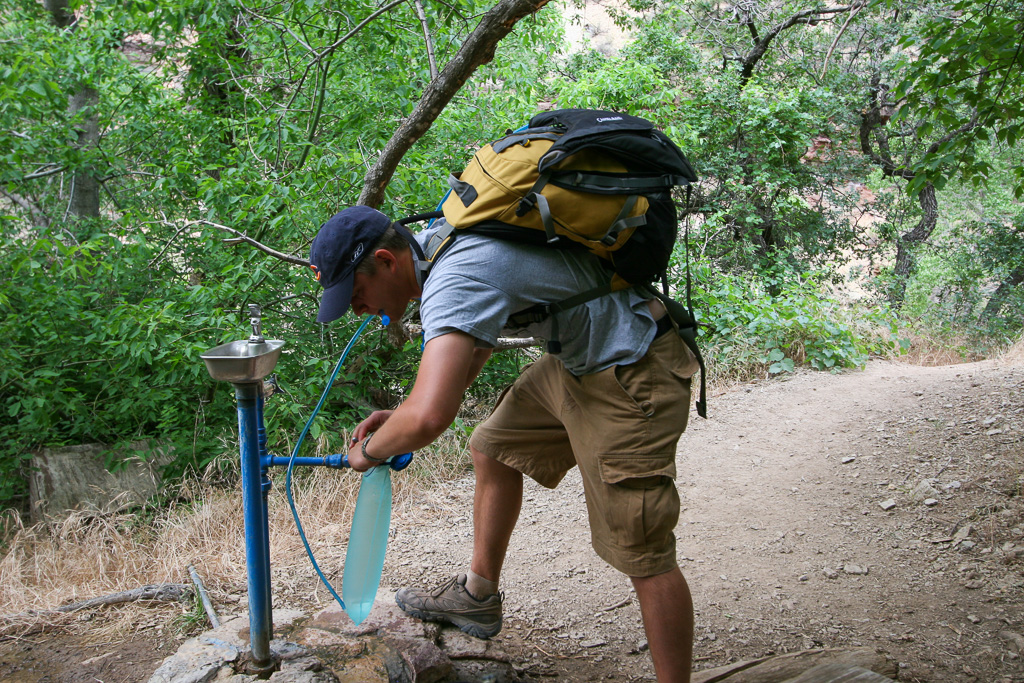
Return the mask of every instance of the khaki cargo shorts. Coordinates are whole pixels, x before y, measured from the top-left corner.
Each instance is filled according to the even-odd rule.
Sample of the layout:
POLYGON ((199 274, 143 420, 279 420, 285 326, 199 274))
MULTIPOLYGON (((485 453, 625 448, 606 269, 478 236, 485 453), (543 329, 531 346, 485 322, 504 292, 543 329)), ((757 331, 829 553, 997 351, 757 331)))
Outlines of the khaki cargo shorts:
POLYGON ((642 360, 581 377, 573 376, 555 356, 546 355, 526 368, 514 384, 500 396, 491 415, 475 429, 470 443, 476 450, 527 475, 545 487, 554 488, 573 466, 579 466, 583 480, 593 547, 600 557, 629 576, 646 577, 669 571, 676 566, 674 529, 679 517, 679 497, 674 482, 676 444, 687 423, 690 405, 690 379, 696 368, 695 360, 678 335, 671 331, 656 338, 642 360))

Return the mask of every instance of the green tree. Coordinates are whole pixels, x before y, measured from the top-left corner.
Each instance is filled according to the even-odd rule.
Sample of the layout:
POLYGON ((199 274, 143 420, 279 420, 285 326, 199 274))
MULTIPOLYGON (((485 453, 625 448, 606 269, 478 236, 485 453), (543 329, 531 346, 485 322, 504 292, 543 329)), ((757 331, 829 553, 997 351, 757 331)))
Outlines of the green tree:
MULTIPOLYGON (((543 16, 516 23, 545 3, 503 0, 489 16, 487 3, 422 5, 422 15, 408 2, 372 7, 348 0, 319 3, 153 2, 70 4, 75 30, 58 29, 50 11, 30 0, 19 0, 3 10, 0 43, 0 188, 0 261, 12 277, 0 284, 0 326, 8 338, 0 379, 0 501, 20 493, 19 470, 24 454, 37 446, 92 441, 115 445, 154 437, 175 442, 179 459, 173 472, 233 454, 223 443, 234 422, 228 390, 209 381, 197 353, 244 334, 246 304, 262 303, 266 330, 289 341, 278 369, 291 400, 270 402, 267 416, 280 447, 319 394, 339 348, 355 327, 318 325, 313 321, 319 286, 302 265, 311 235, 329 215, 357 199, 367 167, 375 163, 393 131, 414 112, 418 99, 432 104, 418 143, 380 198, 382 208, 396 215, 434 206, 449 169, 464 163, 466 134, 500 110, 515 118, 533 109, 529 91, 515 90, 539 73, 536 46, 557 37, 557 26, 543 16), (77 172, 92 172, 99 182, 99 216, 73 232, 63 220, 77 172), (463 112, 442 116, 445 102, 428 95, 453 60, 468 58, 448 95, 463 112), (474 51, 460 48, 481 23, 481 14, 507 23, 474 51), (80 110, 67 107, 84 74, 98 99, 80 110), (440 73, 432 80, 424 34, 429 34, 440 73), (78 130, 94 119, 98 136, 84 144, 78 130)), ((336 436, 369 406, 397 399, 418 347, 392 347, 371 333, 361 343, 367 351, 340 377, 330 405, 314 428, 336 436)))
POLYGON ((1013 145, 1022 122, 1020 69, 1016 67, 1021 43, 1019 27, 1023 17, 1020 3, 1005 4, 953 2, 914 7, 891 3, 883 8, 893 19, 887 30, 880 31, 872 49, 876 58, 868 74, 859 133, 861 151, 880 169, 883 175, 905 184, 905 191, 917 201, 916 219, 910 229, 894 231, 895 259, 887 298, 896 308, 902 305, 922 247, 933 235, 940 214, 939 193, 951 177, 982 185, 993 170, 983 149, 991 143, 1013 145))
MULTIPOLYGON (((1024 5, 1020 0, 1000 2, 978 2, 970 0, 956 0, 946 3, 937 3, 925 9, 916 27, 902 36, 899 43, 908 57, 906 69, 894 92, 902 118, 919 122, 918 135, 926 138, 933 130, 946 131, 936 146, 930 147, 917 164, 908 191, 915 192, 929 182, 941 189, 953 174, 970 181, 983 182, 991 169, 984 156, 974 153, 975 144, 993 139, 1012 148, 1021 136, 1024 116, 1024 5)), ((1017 167, 1016 198, 1024 197, 1024 169, 1017 167)))
MULTIPOLYGON (((557 93, 559 104, 583 106, 606 104, 648 111, 695 161, 700 179, 690 209, 698 253, 721 268, 778 278, 824 261, 849 245, 857 236, 844 214, 857 198, 846 190, 854 162, 843 151, 851 133, 849 76, 838 69, 827 46, 833 35, 858 5, 808 9, 798 3, 776 3, 739 9, 699 1, 650 9, 634 21, 638 39, 615 59, 598 59, 569 73, 570 82, 557 93)), ((769 291, 780 291, 778 283, 769 285, 769 291)))

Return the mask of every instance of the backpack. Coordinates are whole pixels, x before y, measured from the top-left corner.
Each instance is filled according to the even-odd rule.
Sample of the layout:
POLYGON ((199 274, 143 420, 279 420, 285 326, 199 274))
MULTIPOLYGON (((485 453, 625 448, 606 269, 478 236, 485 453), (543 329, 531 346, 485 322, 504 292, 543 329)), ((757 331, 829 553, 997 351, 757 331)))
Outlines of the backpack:
MULTIPOLYGON (((537 305, 510 316, 509 325, 525 326, 608 293, 635 286, 663 301, 682 338, 697 358, 701 369, 701 392, 696 404, 699 416, 706 416, 704 363, 696 342, 696 323, 691 310, 668 297, 665 273, 677 235, 677 214, 670 190, 678 185, 688 187, 698 179, 686 157, 670 139, 645 119, 611 111, 564 109, 537 114, 525 126, 479 149, 462 172, 449 177, 450 190, 439 204, 439 212, 408 217, 399 224, 444 216, 445 222, 427 245, 422 257, 428 266, 440 258, 461 229, 498 238, 562 248, 584 248, 597 256, 613 271, 607 284, 561 301, 537 305), (650 284, 659 279, 666 284, 664 293, 650 284)), ((555 327, 547 351, 557 354, 561 349, 555 327)))

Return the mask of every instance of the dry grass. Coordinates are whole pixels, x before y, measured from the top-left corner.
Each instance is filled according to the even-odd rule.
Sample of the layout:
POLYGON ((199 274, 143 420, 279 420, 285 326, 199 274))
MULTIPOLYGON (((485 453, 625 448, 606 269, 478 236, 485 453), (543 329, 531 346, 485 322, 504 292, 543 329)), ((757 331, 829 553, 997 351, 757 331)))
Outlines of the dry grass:
POLYGON ((911 329, 905 329, 900 331, 900 336, 910 341, 910 347, 907 352, 899 357, 900 361, 909 364, 930 367, 952 365, 983 360, 983 356, 971 350, 971 344, 966 336, 940 336, 918 333, 911 329))
MULTIPOLYGON (((0 563, 0 616, 0 631, 7 633, 73 625, 80 616, 44 612, 69 603, 157 583, 189 583, 188 564, 195 566, 215 601, 247 590, 241 490, 225 490, 199 480, 185 483, 177 502, 153 513, 121 509, 99 513, 72 512, 62 521, 28 526, 13 512, 6 518, 3 553, 0 563)), ((307 539, 326 575, 338 583, 360 479, 354 473, 323 468, 297 468, 293 474, 293 496, 307 539)), ((285 493, 284 469, 274 471, 274 485, 269 500, 271 558, 275 573, 275 590, 301 601, 323 602, 331 597, 318 585, 295 527, 285 493), (278 587, 277 576, 289 576, 278 587)), ((393 476, 395 519, 417 514, 427 497, 435 508, 444 501, 430 494, 444 479, 466 473, 465 436, 448 435, 432 450, 419 453, 410 468, 393 476)), ((135 609, 107 610, 116 616, 104 626, 114 632, 126 630, 139 615, 135 609)), ((177 606, 166 609, 189 610, 189 606, 177 606)))
POLYGON ((1017 341, 999 356, 1000 361, 1007 365, 1013 366, 1024 365, 1024 334, 1022 334, 1017 341))

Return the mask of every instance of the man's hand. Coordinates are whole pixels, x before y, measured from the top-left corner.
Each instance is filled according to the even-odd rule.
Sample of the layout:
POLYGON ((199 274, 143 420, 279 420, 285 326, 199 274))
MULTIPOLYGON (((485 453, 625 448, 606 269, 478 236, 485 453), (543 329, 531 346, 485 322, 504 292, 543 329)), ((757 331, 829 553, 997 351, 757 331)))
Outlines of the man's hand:
POLYGON ((369 460, 362 455, 362 440, 354 441, 350 447, 348 454, 348 461, 352 470, 359 472, 364 472, 376 466, 382 465, 385 463, 378 463, 369 460))
POLYGON ((369 460, 362 455, 362 442, 371 434, 377 431, 390 417, 394 411, 390 410, 380 410, 372 413, 358 425, 353 432, 348 455, 348 461, 351 468, 359 472, 364 472, 375 466, 383 464, 369 460))
POLYGON ((373 412, 356 427, 352 435, 352 443, 362 441, 368 434, 377 431, 390 417, 394 411, 392 410, 379 410, 373 412))

